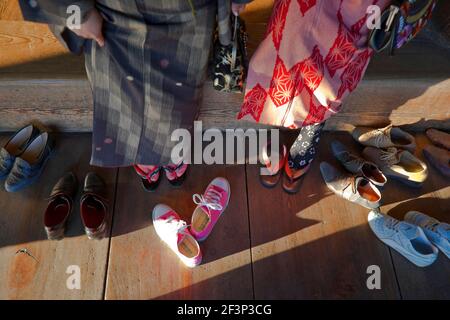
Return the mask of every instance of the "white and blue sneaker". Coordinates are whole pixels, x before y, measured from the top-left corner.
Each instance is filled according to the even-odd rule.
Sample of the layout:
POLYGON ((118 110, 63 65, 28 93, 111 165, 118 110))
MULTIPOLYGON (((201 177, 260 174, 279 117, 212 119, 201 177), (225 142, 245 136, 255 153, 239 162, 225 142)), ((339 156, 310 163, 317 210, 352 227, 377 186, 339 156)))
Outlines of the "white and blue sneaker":
POLYGON ((418 267, 425 267, 430 265, 438 258, 438 250, 427 238, 423 230, 417 226, 404 221, 400 221, 382 213, 374 211, 370 211, 368 218, 369 225, 377 237, 384 243, 398 252, 418 267))
POLYGON ((425 214, 415 211, 410 211, 405 216, 405 221, 407 221, 422 228, 425 234, 430 241, 437 247, 450 259, 450 224, 443 223, 425 214))

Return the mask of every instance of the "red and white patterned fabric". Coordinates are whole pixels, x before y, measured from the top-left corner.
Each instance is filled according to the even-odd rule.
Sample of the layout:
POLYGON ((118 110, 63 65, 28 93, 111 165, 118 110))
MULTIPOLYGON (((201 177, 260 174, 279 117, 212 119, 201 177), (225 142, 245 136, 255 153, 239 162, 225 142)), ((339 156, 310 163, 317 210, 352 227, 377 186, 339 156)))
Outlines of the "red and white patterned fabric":
POLYGON ((390 0, 275 0, 273 12, 267 28, 266 35, 250 62, 245 98, 238 119, 279 126, 295 128, 323 122, 340 109, 343 99, 356 88, 363 76, 373 52, 367 46, 369 30, 366 23, 368 17, 367 10, 370 5, 379 5, 381 10, 388 6, 390 0))

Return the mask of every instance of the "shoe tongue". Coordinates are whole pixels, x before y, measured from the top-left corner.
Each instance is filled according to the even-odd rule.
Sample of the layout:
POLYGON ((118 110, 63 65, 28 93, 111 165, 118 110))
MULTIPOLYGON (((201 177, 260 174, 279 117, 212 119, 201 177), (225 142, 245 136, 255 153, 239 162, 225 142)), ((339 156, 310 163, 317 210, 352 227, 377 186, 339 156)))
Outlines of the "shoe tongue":
POLYGON ((390 135, 393 128, 393 127, 394 126, 390 125, 388 126, 383 129, 383 131, 385 134, 390 135))
POLYGON ((418 235, 418 228, 415 226, 405 222, 400 222, 399 226, 398 227, 399 231, 404 235, 410 240, 415 239, 418 235))
POLYGON ((399 150, 395 147, 390 147, 386 149, 387 153, 392 155, 392 159, 395 159, 396 163, 399 163, 404 152, 399 150))
POLYGON ((185 238, 186 236, 187 235, 181 232, 178 232, 177 235, 177 245, 180 244, 185 238))

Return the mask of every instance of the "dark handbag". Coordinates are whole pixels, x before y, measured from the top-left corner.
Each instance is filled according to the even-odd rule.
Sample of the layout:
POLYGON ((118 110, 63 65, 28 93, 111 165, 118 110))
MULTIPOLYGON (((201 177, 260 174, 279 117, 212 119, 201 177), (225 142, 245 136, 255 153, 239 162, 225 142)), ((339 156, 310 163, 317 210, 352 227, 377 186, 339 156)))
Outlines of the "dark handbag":
POLYGON ((369 46, 378 53, 387 49, 391 55, 394 55, 395 50, 400 48, 414 38, 425 26, 430 19, 433 11, 436 5, 437 0, 396 0, 381 14, 381 28, 373 30, 369 37, 369 46))
POLYGON ((214 51, 212 71, 213 73, 213 85, 215 89, 224 92, 243 92, 244 88, 244 83, 248 66, 248 59, 247 48, 248 36, 246 30, 244 21, 239 17, 231 15, 231 25, 233 26, 231 42, 229 45, 221 45, 217 31, 214 38, 214 51))

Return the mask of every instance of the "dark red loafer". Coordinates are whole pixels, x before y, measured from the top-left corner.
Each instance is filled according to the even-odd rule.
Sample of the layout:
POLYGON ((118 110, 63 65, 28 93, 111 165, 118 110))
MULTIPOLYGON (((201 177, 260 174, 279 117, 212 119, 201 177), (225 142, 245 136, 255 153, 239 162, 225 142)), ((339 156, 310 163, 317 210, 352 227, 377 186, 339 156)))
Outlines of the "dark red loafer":
POLYGON ((59 179, 59 180, 53 188, 49 198, 49 203, 44 215, 44 224, 46 233, 49 240, 58 240, 64 238, 65 226, 67 221, 73 209, 73 199, 76 194, 78 183, 76 177, 73 173, 69 172, 59 179))
POLYGON ((106 228, 107 214, 106 183, 95 173, 91 172, 86 175, 84 185, 83 194, 80 201, 81 218, 87 235, 89 239, 101 239, 104 235, 106 228))

